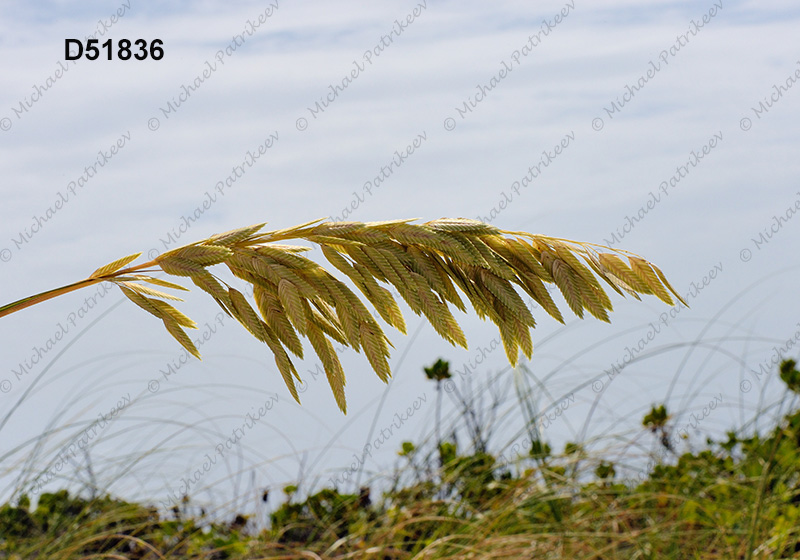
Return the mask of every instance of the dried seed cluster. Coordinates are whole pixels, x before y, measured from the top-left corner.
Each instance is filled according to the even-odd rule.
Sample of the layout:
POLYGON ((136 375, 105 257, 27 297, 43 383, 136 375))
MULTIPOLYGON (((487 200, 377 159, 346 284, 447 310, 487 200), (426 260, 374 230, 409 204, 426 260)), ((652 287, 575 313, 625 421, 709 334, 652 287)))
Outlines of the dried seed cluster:
MULTIPOLYGON (((382 284, 391 284, 415 314, 425 316, 438 333, 452 344, 467 348, 467 341, 448 304, 466 312, 462 292, 481 318, 488 318, 498 326, 509 362, 516 365, 519 349, 529 358, 533 350, 530 330, 536 322, 516 289, 521 289, 541 305, 551 316, 563 323, 562 315, 543 283, 555 283, 576 316, 583 317, 585 311, 606 322, 612 305, 599 279, 621 294, 652 294, 672 306, 674 297, 685 304, 657 267, 636 255, 600 246, 520 232, 508 232, 478 221, 463 219, 442 219, 419 224, 406 220, 379 222, 312 222, 284 230, 261 232, 265 223, 235 230, 164 253, 152 262, 169 275, 188 277, 251 333, 269 346, 290 393, 298 400, 295 380, 301 380, 289 354, 303 358, 302 336, 308 339, 323 365, 338 406, 345 411, 345 376, 331 340, 364 352, 376 374, 385 382, 391 374, 387 360, 391 344, 373 315, 350 287, 313 261, 301 255, 308 247, 284 245, 279 242, 302 239, 319 245, 326 259, 355 285, 386 323, 405 333, 406 327, 400 308, 391 293, 382 284), (210 266, 225 264, 233 275, 253 285, 255 309, 243 294, 225 283, 208 270, 210 266)), ((142 274, 125 274, 142 268, 121 269, 140 255, 131 255, 100 268, 90 278, 115 282, 130 300, 162 320, 169 333, 197 358, 200 354, 183 328, 196 328, 194 322, 164 300, 180 299, 146 285, 186 290, 181 286, 142 274)))

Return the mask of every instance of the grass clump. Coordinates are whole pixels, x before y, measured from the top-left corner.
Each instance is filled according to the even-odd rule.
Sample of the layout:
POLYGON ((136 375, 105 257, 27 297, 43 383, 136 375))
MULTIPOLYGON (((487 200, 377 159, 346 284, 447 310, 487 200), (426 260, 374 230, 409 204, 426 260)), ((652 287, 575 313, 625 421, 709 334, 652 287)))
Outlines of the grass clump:
MULTIPOLYGON (((268 515, 269 527, 258 529, 258 519, 237 513, 222 521, 189 515, 189 497, 168 515, 143 505, 131 504, 107 497, 84 499, 69 496, 66 491, 41 496, 35 510, 24 495, 17 504, 0 506, 0 558, 175 558, 218 559, 295 558, 368 559, 477 558, 629 559, 692 558, 714 559, 797 558, 800 546, 800 409, 779 417, 767 434, 729 432, 723 441, 708 440, 701 450, 677 454, 671 441, 674 428, 665 405, 654 405, 642 422, 671 460, 661 460, 636 480, 621 480, 616 473, 620 466, 597 452, 587 452, 581 444, 567 443, 563 453, 554 453, 546 442, 534 441, 527 453, 508 463, 486 450, 488 442, 462 449, 453 438, 427 443, 402 442, 399 450, 400 464, 379 497, 367 485, 350 492, 327 487, 302 497, 294 484, 285 488, 285 501, 268 515)), ((794 397, 800 375, 793 360, 786 360, 779 366, 787 397, 794 397)), ((442 361, 427 369, 433 381, 446 379, 447 363, 442 361)))

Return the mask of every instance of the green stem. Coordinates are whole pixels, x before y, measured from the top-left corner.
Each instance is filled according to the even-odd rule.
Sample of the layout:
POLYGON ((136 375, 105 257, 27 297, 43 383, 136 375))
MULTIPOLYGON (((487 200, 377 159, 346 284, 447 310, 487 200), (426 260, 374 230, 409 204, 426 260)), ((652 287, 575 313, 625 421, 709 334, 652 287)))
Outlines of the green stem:
POLYGON ((34 305, 73 291, 96 284, 101 282, 108 281, 118 276, 122 276, 157 264, 154 260, 146 263, 114 272, 104 276, 93 278, 88 278, 81 281, 37 294, 5 305, 0 308, 0 318, 34 305))
POLYGON ((34 295, 0 307, 0 318, 12 313, 70 292, 104 281, 104 278, 98 278, 94 279, 88 279, 34 295))

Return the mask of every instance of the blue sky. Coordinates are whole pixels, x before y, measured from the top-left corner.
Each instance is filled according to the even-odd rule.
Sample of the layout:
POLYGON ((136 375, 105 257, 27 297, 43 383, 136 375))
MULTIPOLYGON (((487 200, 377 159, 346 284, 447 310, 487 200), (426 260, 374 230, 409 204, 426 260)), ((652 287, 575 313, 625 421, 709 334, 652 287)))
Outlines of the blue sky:
MULTIPOLYGON (((800 51, 794 48, 799 11, 791 2, 642 3, 622 2, 392 2, 366 7, 354 2, 328 3, 185 3, 166 9, 129 2, 5 3, 0 10, 0 193, 0 294, 10 301, 85 277, 106 262, 134 252, 160 251, 232 228, 265 221, 274 229, 334 216, 359 199, 353 220, 487 216, 499 227, 599 243, 611 242, 614 231, 625 232, 616 244, 658 263, 681 293, 692 294, 689 308, 659 321, 668 308, 653 298, 640 302, 615 297, 612 324, 575 320, 562 327, 538 310, 530 372, 538 381, 541 410, 573 394, 575 402, 544 433, 557 449, 568 439, 594 440, 621 432, 643 457, 651 444, 637 424, 652 403, 667 402, 684 421, 719 395, 722 403, 691 436, 698 441, 750 419, 780 394, 775 373, 755 375, 774 353, 797 357, 797 269, 798 139, 800 51), (64 61, 64 38, 162 39, 165 55, 161 61, 64 61), (420 134, 422 145, 371 194, 363 186, 420 134), (613 381, 607 372, 648 335, 652 323, 663 327, 613 381), (273 136, 270 149, 229 186, 223 186, 236 167, 273 136), (568 145, 544 167, 542 159, 567 137, 568 145), (526 187, 514 187, 537 164, 540 172, 526 187), (321 112, 314 107, 337 86, 338 92, 321 112), (212 197, 215 202, 194 221, 187 218, 212 197), (246 29, 262 15, 266 21, 249 35, 246 29)), ((4 496, 11 495, 18 472, 43 473, 65 442, 129 394, 131 400, 93 441, 92 455, 115 492, 160 500, 256 407, 276 395, 278 402, 237 447, 242 458, 214 466, 198 487, 198 499, 247 498, 251 489, 291 481, 302 468, 309 480, 326 480, 398 413, 425 395, 425 403, 364 466, 372 474, 390 467, 401 442, 431 433, 434 391, 420 370, 442 356, 462 371, 497 336, 490 324, 459 314, 471 349, 453 349, 406 309, 409 337, 392 332, 394 380, 388 388, 373 376, 362 356, 343 352, 351 413, 342 418, 324 381, 313 379, 314 359, 306 359, 299 368, 310 380, 301 408, 290 401, 268 352, 237 325, 222 325, 201 348, 204 359, 164 375, 182 351, 149 316, 112 293, 86 291, 25 310, 0 321, 0 411, 14 410, 2 430, 4 496), (61 330, 67 330, 26 374, 15 373, 61 330)), ((202 295, 191 294, 182 308, 200 324, 214 325, 218 309, 202 295)), ((472 379, 499 373, 512 380, 503 352, 489 352, 472 379)), ((521 427, 511 394, 506 401, 500 440, 513 443, 521 427)))

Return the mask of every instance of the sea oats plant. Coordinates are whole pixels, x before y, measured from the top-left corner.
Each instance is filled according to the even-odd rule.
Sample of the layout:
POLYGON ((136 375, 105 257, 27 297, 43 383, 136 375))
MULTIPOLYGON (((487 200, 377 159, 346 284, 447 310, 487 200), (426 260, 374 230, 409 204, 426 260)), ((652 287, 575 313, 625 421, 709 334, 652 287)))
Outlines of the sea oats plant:
POLYGON ((165 300, 182 300, 150 286, 185 291, 183 286, 151 276, 158 271, 190 279, 259 340, 268 345, 290 393, 299 401, 294 379, 300 379, 288 353, 303 358, 304 350, 300 337, 307 337, 321 361, 338 406, 345 412, 345 375, 330 340, 363 351, 379 378, 386 382, 391 374, 387 361, 391 344, 374 316, 350 287, 301 254, 310 248, 279 243, 301 239, 317 244, 329 262, 352 281, 385 322, 406 334, 406 325, 396 300, 381 283, 393 285, 415 314, 424 314, 438 333, 452 344, 467 348, 467 340, 448 305, 467 311, 457 286, 481 318, 489 318, 498 326, 508 359, 515 366, 520 348, 529 359, 533 349, 530 331, 536 322, 514 286, 519 287, 562 324, 564 319, 543 283, 556 283, 571 310, 582 319, 585 311, 606 322, 612 305, 598 278, 622 295, 652 294, 671 306, 673 297, 686 304, 655 265, 632 253, 597 245, 526 233, 505 231, 478 221, 463 219, 441 219, 419 224, 406 220, 362 223, 314 221, 284 230, 262 232, 265 223, 234 230, 167 252, 146 263, 128 267, 141 253, 124 257, 97 269, 87 279, 0 307, 0 317, 54 297, 101 282, 112 282, 134 303, 162 320, 168 332, 193 356, 201 356, 184 328, 195 328, 197 324, 165 300), (252 284, 256 310, 244 295, 208 270, 211 266, 225 264, 233 275, 252 284))

